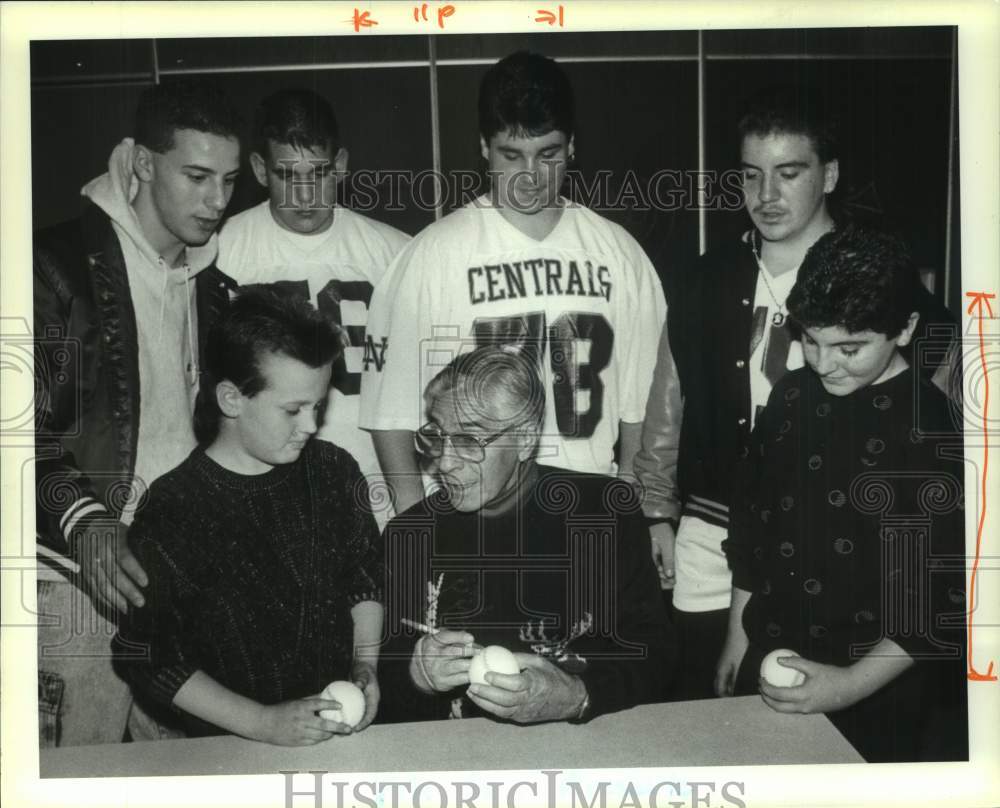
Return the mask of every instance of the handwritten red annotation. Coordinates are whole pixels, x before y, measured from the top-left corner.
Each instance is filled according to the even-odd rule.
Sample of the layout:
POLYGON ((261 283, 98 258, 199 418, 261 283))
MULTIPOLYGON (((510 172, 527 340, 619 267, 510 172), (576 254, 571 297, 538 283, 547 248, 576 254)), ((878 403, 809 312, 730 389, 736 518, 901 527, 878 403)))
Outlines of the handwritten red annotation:
MULTIPOLYGON (((444 20, 449 17, 454 15, 456 10, 454 5, 449 4, 440 6, 436 10, 438 28, 445 29, 444 20)), ((413 8, 413 18, 415 22, 428 21, 428 4, 424 3, 413 8)))
MULTIPOLYGON (((565 8, 561 3, 555 10, 543 9, 537 9, 534 21, 543 25, 565 27, 565 8)), ((376 26, 380 23, 372 16, 372 10, 363 11, 355 6, 352 18, 344 21, 352 26, 356 33, 376 26)), ((434 15, 439 29, 444 29, 446 19, 455 15, 457 10, 456 5, 452 4, 445 4, 434 7, 434 15)), ((419 23, 431 22, 432 18, 429 14, 430 3, 424 3, 412 7, 412 17, 414 22, 419 23)))
POLYGON ((538 23, 547 24, 551 26, 558 24, 559 28, 564 26, 564 8, 562 4, 557 7, 557 12, 553 12, 549 10, 538 9, 536 13, 540 16, 535 17, 534 21, 538 23))
POLYGON ((371 17, 371 11, 362 11, 355 6, 352 19, 345 21, 352 24, 355 32, 360 32, 363 28, 366 29, 378 25, 378 21, 371 17))
POLYGON ((969 607, 967 624, 968 656, 968 669, 967 678, 971 681, 997 681, 997 677, 994 673, 994 662, 990 660, 985 674, 976 670, 973 661, 973 614, 976 602, 975 593, 987 507, 987 480, 989 453, 988 417, 989 413, 989 379, 983 332, 984 304, 991 320, 994 315, 989 301, 995 298, 996 294, 981 292, 967 292, 966 296, 972 299, 966 312, 977 316, 980 353, 984 384, 984 398, 982 408, 983 428, 983 450, 984 454, 981 478, 980 512, 979 516, 974 559, 970 579, 968 598, 969 607))

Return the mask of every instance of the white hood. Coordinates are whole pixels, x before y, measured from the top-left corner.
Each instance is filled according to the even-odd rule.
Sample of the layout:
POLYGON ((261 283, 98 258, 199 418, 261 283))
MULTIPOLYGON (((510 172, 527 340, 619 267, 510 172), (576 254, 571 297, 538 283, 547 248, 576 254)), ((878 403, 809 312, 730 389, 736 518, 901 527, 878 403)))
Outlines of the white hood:
MULTIPOLYGON (((108 172, 92 180, 81 189, 81 194, 101 208, 130 240, 151 265, 156 266, 159 262, 160 256, 147 240, 132 204, 138 192, 140 182, 133 171, 134 139, 125 137, 113 150, 109 159, 108 172)), ((192 277, 213 262, 217 254, 217 236, 214 232, 203 246, 187 246, 185 261, 187 268, 168 268, 172 281, 184 283, 185 275, 192 277)))
POLYGON ((217 250, 217 240, 215 235, 202 247, 187 247, 180 266, 171 267, 147 241, 132 203, 140 185, 133 169, 134 142, 125 138, 111 153, 108 172, 87 184, 81 192, 109 215, 123 255, 131 303, 135 313, 139 376, 139 423, 132 497, 120 517, 127 524, 131 522, 134 507, 142 498, 142 492, 157 478, 180 463, 195 446, 192 417, 199 376, 198 369, 196 291, 192 278, 213 261, 217 250))

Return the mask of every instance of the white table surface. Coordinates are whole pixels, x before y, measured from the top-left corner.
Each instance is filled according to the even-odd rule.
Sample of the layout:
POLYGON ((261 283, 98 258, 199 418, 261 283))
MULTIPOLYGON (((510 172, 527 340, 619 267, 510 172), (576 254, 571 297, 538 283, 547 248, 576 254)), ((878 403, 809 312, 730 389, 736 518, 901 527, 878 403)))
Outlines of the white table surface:
POLYGON ((544 766, 561 769, 719 765, 854 763, 864 761, 824 715, 783 715, 769 709, 757 695, 745 697, 640 706, 623 712, 601 716, 584 725, 557 723, 533 726, 502 724, 483 718, 373 726, 354 736, 340 737, 309 747, 279 747, 231 736, 40 750, 41 777, 155 776, 174 775, 269 774, 283 770, 349 772, 537 769, 544 766))

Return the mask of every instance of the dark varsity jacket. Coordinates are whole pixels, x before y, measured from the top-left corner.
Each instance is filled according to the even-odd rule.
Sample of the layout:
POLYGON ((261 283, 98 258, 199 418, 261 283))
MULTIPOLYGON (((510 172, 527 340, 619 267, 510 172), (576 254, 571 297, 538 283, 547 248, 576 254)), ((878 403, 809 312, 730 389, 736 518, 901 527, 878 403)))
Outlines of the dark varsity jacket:
MULTIPOLYGON (((722 527, 728 527, 733 467, 748 446, 753 420, 750 395, 750 358, 753 323, 753 303, 758 271, 748 231, 738 240, 705 254, 671 280, 672 292, 644 422, 641 448, 634 461, 635 472, 644 492, 643 512, 650 519, 677 520, 683 512, 722 527)), ((926 292, 919 306, 920 319, 913 341, 901 352, 929 380, 952 353, 957 333, 954 318, 937 298, 926 292)))
MULTIPOLYGON (((96 519, 119 517, 134 469, 139 422, 139 384, 137 330, 123 253, 107 214, 91 203, 80 218, 35 233, 33 263, 36 466, 36 526, 39 542, 63 555, 68 552, 66 527, 82 528, 96 519)), ((236 284, 212 264, 195 277, 198 325, 198 351, 203 358, 207 332, 229 303, 228 289, 236 284)))

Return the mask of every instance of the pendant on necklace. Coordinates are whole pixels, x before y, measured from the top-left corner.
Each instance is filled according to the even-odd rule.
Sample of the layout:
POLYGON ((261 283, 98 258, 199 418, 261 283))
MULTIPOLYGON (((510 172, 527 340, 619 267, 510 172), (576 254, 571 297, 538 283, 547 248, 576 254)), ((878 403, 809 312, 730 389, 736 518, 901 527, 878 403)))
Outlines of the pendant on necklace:
POLYGON ((778 311, 773 315, 772 320, 772 325, 776 327, 780 327, 784 324, 785 320, 785 316, 782 312, 778 311))

